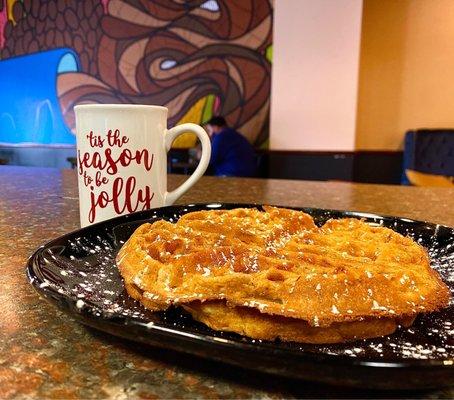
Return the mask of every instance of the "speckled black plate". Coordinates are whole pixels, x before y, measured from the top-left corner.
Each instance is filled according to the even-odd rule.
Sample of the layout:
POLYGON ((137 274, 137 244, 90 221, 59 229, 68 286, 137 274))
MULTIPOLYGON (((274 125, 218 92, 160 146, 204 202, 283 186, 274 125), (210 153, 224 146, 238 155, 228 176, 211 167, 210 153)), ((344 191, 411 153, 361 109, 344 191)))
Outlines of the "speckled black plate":
MULTIPOLYGON (((174 308, 165 312, 151 313, 127 295, 114 262, 117 251, 140 223, 162 219, 174 221, 187 212, 217 208, 261 207, 249 204, 206 204, 167 207, 141 212, 113 219, 67 234, 40 247, 28 261, 27 274, 33 287, 53 303, 83 323, 121 337, 249 368, 290 377, 358 387, 401 389, 432 388, 454 384, 454 304, 441 312, 419 317, 411 328, 398 330, 395 334, 382 338, 335 345, 312 345, 254 340, 231 333, 216 332, 197 322, 178 308, 174 308)), ((429 223, 365 213, 302 208, 320 224, 330 218, 354 217, 363 218, 370 224, 385 226, 405 235, 409 235, 428 249, 432 264, 453 291, 454 287, 454 229, 429 223)))

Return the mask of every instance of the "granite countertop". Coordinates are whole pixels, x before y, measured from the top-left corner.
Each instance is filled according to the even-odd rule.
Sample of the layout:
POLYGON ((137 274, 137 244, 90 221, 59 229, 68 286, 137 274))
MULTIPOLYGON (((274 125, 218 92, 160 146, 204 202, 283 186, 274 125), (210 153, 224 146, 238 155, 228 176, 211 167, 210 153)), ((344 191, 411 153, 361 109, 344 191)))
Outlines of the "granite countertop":
MULTIPOLYGON (((374 392, 335 387, 269 376, 179 354, 169 351, 147 347, 113 337, 81 325, 39 297, 27 281, 24 268, 27 259, 38 246, 65 233, 77 229, 79 225, 76 172, 69 170, 0 166, 0 270, 2 275, 0 297, 0 398, 199 398, 243 398, 410 397, 453 398, 453 389, 425 392, 374 392)), ((291 206, 301 206, 374 212, 417 219, 454 226, 454 188, 423 188, 343 183, 203 177, 178 203, 217 202, 252 202, 291 206)), ((169 186, 173 187, 185 180, 184 176, 169 176, 169 186)))

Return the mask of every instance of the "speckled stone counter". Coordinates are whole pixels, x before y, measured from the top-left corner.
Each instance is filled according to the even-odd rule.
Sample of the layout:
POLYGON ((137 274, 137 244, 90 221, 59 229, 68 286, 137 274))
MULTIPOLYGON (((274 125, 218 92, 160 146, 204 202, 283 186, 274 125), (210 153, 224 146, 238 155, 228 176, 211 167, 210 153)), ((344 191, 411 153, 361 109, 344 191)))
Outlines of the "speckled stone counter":
MULTIPOLYGON (((27 259, 38 246, 58 236, 78 228, 77 181, 75 171, 4 166, 0 166, 0 270, 1 274, 0 307, 0 398, 225 398, 383 398, 387 397, 426 398, 454 398, 454 389, 425 392, 375 392, 342 388, 269 376, 163 350, 145 347, 82 326, 39 297, 26 280, 24 267, 27 259)), ((326 182, 217 178, 205 177, 177 203, 216 202, 253 202, 292 206, 302 206, 375 212, 429 221, 454 226, 454 189, 440 188, 422 188, 326 182)), ((169 176, 169 187, 177 186, 186 177, 180 176, 169 176)))

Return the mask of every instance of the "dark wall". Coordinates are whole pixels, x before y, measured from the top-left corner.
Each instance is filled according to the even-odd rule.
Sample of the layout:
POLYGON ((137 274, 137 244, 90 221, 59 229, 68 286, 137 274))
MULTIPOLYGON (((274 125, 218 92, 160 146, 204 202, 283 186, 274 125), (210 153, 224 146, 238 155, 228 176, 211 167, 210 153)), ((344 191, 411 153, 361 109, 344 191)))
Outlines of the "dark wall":
POLYGON ((259 153, 259 176, 264 177, 283 179, 324 180, 337 180, 369 183, 400 184, 402 172, 402 152, 380 152, 376 151, 360 152, 305 152, 283 151, 267 151, 259 153))
POLYGON ((26 166, 62 168, 70 168, 72 163, 68 161, 68 157, 76 157, 76 150, 74 146, 40 146, 36 145, 24 146, 8 146, 0 145, 0 165, 4 164, 26 166))

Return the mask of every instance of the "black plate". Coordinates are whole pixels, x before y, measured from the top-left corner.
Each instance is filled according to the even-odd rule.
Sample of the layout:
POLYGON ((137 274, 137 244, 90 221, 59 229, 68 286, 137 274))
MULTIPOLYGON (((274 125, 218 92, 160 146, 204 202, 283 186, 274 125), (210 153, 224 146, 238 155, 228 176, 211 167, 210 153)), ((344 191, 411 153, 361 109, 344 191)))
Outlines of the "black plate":
MULTIPOLYGON (((411 328, 402 329, 387 337, 335 345, 312 345, 254 340, 231 333, 216 332, 197 322, 176 307, 165 312, 151 313, 127 295, 114 261, 117 251, 140 223, 162 219, 174 221, 187 212, 217 208, 256 207, 260 209, 260 205, 242 204, 204 204, 166 207, 132 214, 105 221, 71 233, 54 240, 39 248, 28 261, 27 271, 30 282, 39 293, 84 324, 118 336, 152 345, 176 350, 244 367, 295 378, 359 387, 399 389, 433 388, 452 385, 454 381, 454 338, 453 303, 441 312, 419 317, 411 328)), ((454 229, 430 223, 366 213, 302 208, 320 224, 330 218, 356 217, 365 219, 368 223, 389 227, 398 232, 412 237, 428 249, 432 264, 453 291, 454 287, 454 229)))

